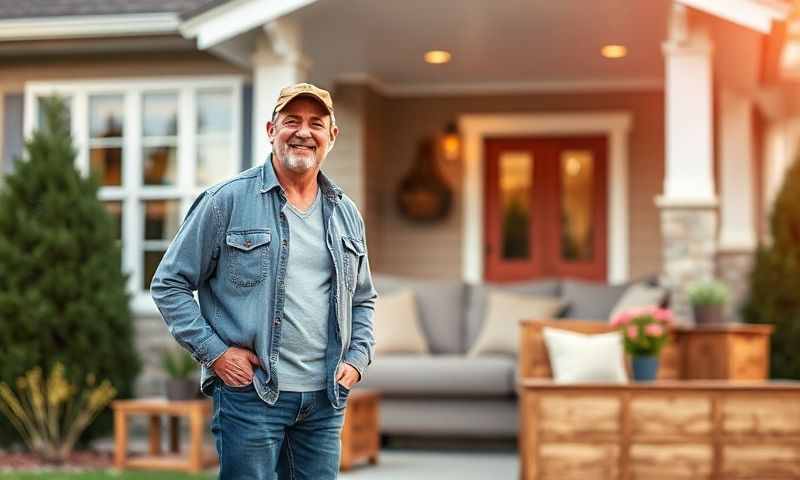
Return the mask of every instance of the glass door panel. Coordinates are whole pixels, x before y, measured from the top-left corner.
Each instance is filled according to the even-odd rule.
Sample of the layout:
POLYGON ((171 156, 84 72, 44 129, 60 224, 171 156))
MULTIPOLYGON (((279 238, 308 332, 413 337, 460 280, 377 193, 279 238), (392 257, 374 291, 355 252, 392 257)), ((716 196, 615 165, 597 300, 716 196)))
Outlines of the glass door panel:
POLYGON ((531 198, 533 179, 533 157, 529 152, 521 151, 509 151, 500 153, 499 164, 499 190, 501 198, 502 214, 502 258, 506 260, 526 259, 530 257, 531 198))

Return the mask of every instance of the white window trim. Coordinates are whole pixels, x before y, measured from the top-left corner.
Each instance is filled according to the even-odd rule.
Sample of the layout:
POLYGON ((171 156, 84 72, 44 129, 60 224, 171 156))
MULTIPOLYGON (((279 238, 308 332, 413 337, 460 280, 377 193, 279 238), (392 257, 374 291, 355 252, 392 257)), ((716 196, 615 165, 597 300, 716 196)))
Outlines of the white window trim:
POLYGON ((493 136, 575 135, 602 134, 608 138, 608 206, 607 251, 608 261, 607 280, 612 283, 624 282, 629 277, 629 265, 628 158, 628 134, 632 125, 632 115, 627 112, 590 112, 542 114, 467 114, 459 117, 459 128, 464 139, 464 167, 462 267, 463 280, 470 282, 480 282, 484 280, 484 241, 483 228, 484 190, 483 186, 484 170, 484 139, 493 136))
POLYGON ((203 191, 203 187, 194 187, 196 146, 196 106, 193 100, 197 92, 209 89, 230 89, 232 93, 231 160, 230 172, 235 175, 241 168, 242 126, 242 95, 243 77, 235 75, 218 76, 139 78, 100 80, 89 79, 85 80, 28 82, 25 86, 24 131, 27 139, 35 129, 38 113, 37 97, 58 94, 71 96, 71 126, 74 144, 77 150, 76 166, 84 175, 89 173, 89 158, 88 99, 91 94, 121 94, 124 100, 123 175, 124 187, 102 187, 98 195, 101 200, 123 200, 123 270, 130 274, 128 290, 131 295, 131 310, 134 315, 154 315, 158 313, 150 294, 140 288, 143 282, 144 238, 141 199, 171 197, 181 200, 181 219, 185 216, 194 198, 203 191), (176 187, 142 187, 141 182, 141 154, 142 140, 141 121, 143 92, 164 91, 177 92, 179 121, 178 142, 178 180, 176 187))

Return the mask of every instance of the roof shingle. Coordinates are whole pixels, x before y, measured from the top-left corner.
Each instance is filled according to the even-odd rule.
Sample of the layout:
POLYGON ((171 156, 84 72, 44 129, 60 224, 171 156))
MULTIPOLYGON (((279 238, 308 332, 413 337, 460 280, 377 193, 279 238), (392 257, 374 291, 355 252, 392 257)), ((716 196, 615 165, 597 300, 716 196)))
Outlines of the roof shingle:
POLYGON ((172 13, 183 14, 204 10, 209 4, 220 3, 220 0, 24 0, 0 0, 0 19, 95 15, 106 15, 148 13, 172 13))

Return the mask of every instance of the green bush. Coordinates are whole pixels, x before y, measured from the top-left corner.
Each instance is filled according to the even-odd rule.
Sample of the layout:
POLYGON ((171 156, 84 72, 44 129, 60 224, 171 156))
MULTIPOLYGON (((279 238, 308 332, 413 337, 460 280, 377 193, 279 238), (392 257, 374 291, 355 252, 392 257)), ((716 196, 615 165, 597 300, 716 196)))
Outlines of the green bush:
POLYGON ((719 281, 708 281, 704 282, 698 282, 691 284, 688 288, 688 292, 689 300, 692 305, 722 305, 726 303, 729 295, 727 286, 719 281))
MULTIPOLYGON (((0 380, 10 384, 35 366, 49 372, 56 362, 64 364, 69 382, 81 384, 87 375, 109 380, 121 398, 130 397, 134 381, 141 367, 134 346, 134 333, 129 311, 125 276, 121 270, 121 253, 113 221, 97 197, 98 188, 95 178, 82 176, 74 167, 75 154, 68 128, 68 114, 62 100, 54 98, 42 101, 44 123, 26 144, 27 159, 16 162, 14 172, 5 177, 0 193, 0 344, 0 380)), ((111 415, 107 411, 84 433, 83 440, 111 430, 111 415)), ((0 415, 0 442, 6 444, 19 441, 7 419, 0 415)))
POLYGON ((774 332, 771 338, 771 376, 775 378, 800 379, 800 287, 800 161, 795 161, 787 173, 780 192, 776 198, 770 218, 770 229, 772 240, 771 245, 760 245, 756 253, 755 262, 750 278, 750 294, 742 309, 743 318, 749 323, 770 324, 774 326, 774 332))

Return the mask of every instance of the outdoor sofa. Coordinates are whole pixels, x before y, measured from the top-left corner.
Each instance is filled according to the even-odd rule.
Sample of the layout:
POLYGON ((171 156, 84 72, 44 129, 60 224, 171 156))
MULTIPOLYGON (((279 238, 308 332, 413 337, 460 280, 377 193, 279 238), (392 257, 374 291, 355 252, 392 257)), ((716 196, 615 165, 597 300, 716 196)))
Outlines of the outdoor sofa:
MULTIPOLYGON (((469 357, 467 353, 479 334, 486 309, 487 296, 490 289, 531 295, 561 298, 565 307, 559 316, 606 322, 612 310, 631 283, 612 285, 568 279, 548 279, 508 284, 470 284, 455 280, 425 280, 375 274, 374 281, 379 294, 385 295, 400 290, 411 289, 415 295, 419 320, 430 350, 430 354, 378 353, 358 388, 377 389, 382 395, 380 406, 380 429, 382 435, 480 437, 512 437, 517 435, 519 427, 516 388, 518 361, 515 355, 494 354, 469 357)), ((649 278, 638 282, 653 285, 657 280, 649 278)))

